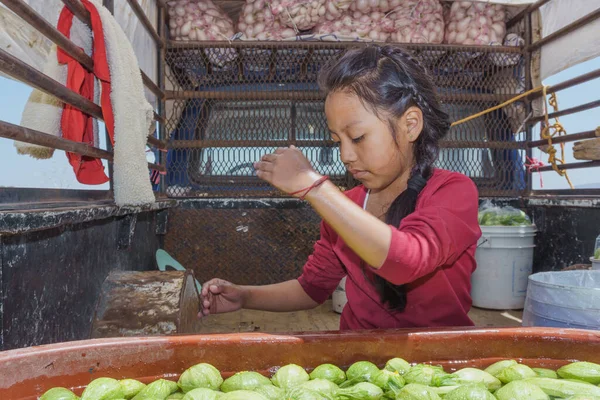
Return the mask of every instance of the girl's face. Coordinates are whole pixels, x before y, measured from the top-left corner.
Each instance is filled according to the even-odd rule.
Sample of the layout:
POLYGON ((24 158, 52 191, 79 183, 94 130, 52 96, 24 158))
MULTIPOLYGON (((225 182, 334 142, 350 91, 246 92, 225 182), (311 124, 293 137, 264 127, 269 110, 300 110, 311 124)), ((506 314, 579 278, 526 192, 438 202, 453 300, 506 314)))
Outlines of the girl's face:
POLYGON ((414 163, 413 156, 413 143, 418 137, 422 129, 422 114, 420 109, 416 107, 410 107, 401 118, 395 121, 396 136, 393 135, 388 122, 383 121, 372 111, 366 108, 356 95, 348 91, 335 91, 328 95, 325 102, 325 111, 333 142, 339 143, 341 159, 349 172, 367 188, 377 192, 384 189, 394 182, 403 177, 407 178, 414 163))

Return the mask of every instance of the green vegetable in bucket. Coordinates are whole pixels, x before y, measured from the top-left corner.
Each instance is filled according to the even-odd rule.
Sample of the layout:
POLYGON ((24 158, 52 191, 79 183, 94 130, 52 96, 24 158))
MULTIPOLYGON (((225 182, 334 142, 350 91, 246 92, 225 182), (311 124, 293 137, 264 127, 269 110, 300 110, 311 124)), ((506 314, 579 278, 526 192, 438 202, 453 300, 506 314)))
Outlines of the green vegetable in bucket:
POLYGON ((411 383, 402 388, 396 397, 396 400, 440 400, 441 398, 432 388, 426 385, 415 383, 411 383))
MULTIPOLYGON (((96 379, 89 383, 83 392, 81 398, 83 400, 114 400, 124 398, 123 389, 118 380, 106 377, 102 377, 96 379)), ((162 398, 166 397, 166 395, 162 398)))
MULTIPOLYGON (((408 372, 403 375, 403 377, 406 383, 417 383, 431 386, 433 381, 437 379, 441 379, 450 375, 445 372, 442 367, 438 366, 434 366, 426 364, 417 364, 411 368, 408 372)), ((441 386, 441 384, 433 384, 436 386, 441 386)), ((454 385, 454 383, 448 383, 448 385, 454 385)))
POLYGON ((222 395, 222 393, 211 389, 205 388, 197 388, 188 392, 184 395, 183 400, 219 400, 222 395))
POLYGON ((587 383, 574 382, 563 379, 556 379, 536 377, 537 378, 528 378, 522 381, 538 386, 541 389, 547 394, 554 397, 565 398, 577 395, 600 396, 600 387, 587 383))
POLYGON ((531 368, 525 365, 521 364, 517 364, 506 368, 497 375, 495 376, 503 383, 508 383, 513 381, 528 378, 535 377, 538 375, 531 368))
POLYGON ((133 379, 124 379, 119 381, 119 383, 123 391, 123 399, 131 399, 147 386, 140 381, 133 379))
POLYGON ((310 374, 310 379, 325 379, 330 381, 338 385, 346 380, 346 374, 338 367, 332 364, 323 364, 316 367, 310 374))
POLYGON ((534 400, 549 400, 549 396, 540 388, 536 385, 522 380, 517 380, 507 384, 495 392, 495 395, 498 400, 517 400, 521 399, 534 400))
POLYGON ((487 389, 493 391, 499 389, 502 385, 500 380, 492 375, 482 370, 475 368, 464 368, 451 374, 443 375, 440 374, 433 379, 432 384, 435 386, 448 386, 481 383, 485 385, 487 389))
POLYGON ((540 377, 555 378, 553 379, 559 378, 557 374, 554 370, 545 368, 532 368, 532 369, 536 374, 536 375, 540 377))
POLYGON ((573 362, 558 369, 557 374, 562 378, 568 378, 581 380, 587 382, 594 384, 600 384, 600 364, 593 363, 589 362, 573 362))
POLYGON ((206 388, 216 390, 220 387, 223 381, 220 371, 210 364, 200 363, 189 368, 183 372, 179 379, 178 384, 184 393, 197 388, 206 388))
POLYGON ((256 392, 247 390, 237 390, 222 394, 219 400, 268 400, 267 398, 260 394, 256 392))
POLYGON ((325 395, 334 395, 338 391, 339 387, 334 383, 328 380, 324 379, 315 379, 304 383, 299 386, 301 388, 311 390, 319 393, 325 395))
POLYGON ((519 364, 518 363, 518 362, 514 360, 510 359, 511 360, 502 360, 494 363, 484 369, 484 371, 494 376, 496 376, 505 369, 511 366, 519 364))
POLYGON ((489 392, 485 385, 481 384, 467 384, 454 389, 444 396, 444 400, 494 400, 497 398, 489 392))
POLYGON ((361 382, 351 387, 339 389, 336 394, 336 399, 343 400, 377 400, 381 399, 384 393, 382 389, 375 385, 371 383, 367 382, 361 382))
POLYGON ((174 393, 173 393, 166 398, 166 400, 181 400, 186 395, 182 392, 176 392, 174 393))
POLYGON ((370 381, 372 377, 376 376, 380 371, 378 367, 374 364, 370 362, 366 361, 358 361, 351 365, 346 372, 347 381, 340 386, 347 387, 360 382, 366 382, 370 381))
POLYGON ((383 389, 385 393, 390 393, 397 394, 400 390, 405 385, 405 381, 401 375, 397 372, 393 372, 386 370, 381 370, 380 372, 371 378, 371 382, 377 386, 383 389))
POLYGON ((159 379, 149 384, 138 393, 132 400, 164 400, 170 395, 175 392, 179 389, 177 383, 169 380, 159 379))
POLYGON ((295 364, 289 364, 282 367, 276 372, 272 378, 272 381, 274 385, 284 389, 287 389, 292 387, 297 386, 305 382, 309 381, 310 378, 308 373, 301 367, 295 364))
POLYGON ((401 375, 403 375, 410 370, 411 366, 408 362, 401 358, 393 358, 389 360, 388 360, 386 364, 384 369, 393 372, 397 372, 401 375))
POLYGON ((531 221, 527 215, 521 210, 509 206, 503 207, 495 206, 488 200, 482 204, 479 210, 478 217, 479 226, 520 226, 531 225, 531 221))
POLYGON ((243 371, 235 374, 228 378, 222 383, 221 388, 221 392, 230 392, 238 390, 252 390, 259 386, 268 385, 272 385, 271 381, 266 377, 256 372, 250 371, 243 371))
POLYGON ((296 386, 291 388, 286 392, 284 397, 279 400, 329 400, 330 397, 316 391, 296 386))
POLYGON ((285 393, 284 390, 271 384, 263 385, 255 388, 253 391, 262 395, 269 400, 279 400, 283 398, 285 393))
POLYGON ((39 399, 42 400, 77 400, 80 398, 71 391, 65 388, 61 387, 56 387, 50 389, 43 394, 39 399))

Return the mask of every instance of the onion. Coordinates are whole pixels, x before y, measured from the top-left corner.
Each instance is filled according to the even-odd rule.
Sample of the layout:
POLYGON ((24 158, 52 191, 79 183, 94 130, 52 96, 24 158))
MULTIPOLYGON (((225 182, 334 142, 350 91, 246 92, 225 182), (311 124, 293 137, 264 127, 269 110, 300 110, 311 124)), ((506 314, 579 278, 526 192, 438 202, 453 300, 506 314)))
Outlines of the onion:
POLYGON ((169 21, 170 35, 175 37, 176 40, 223 40, 234 35, 234 30, 233 21, 218 7, 210 0, 180 0, 178 1, 172 1, 167 3, 167 10, 170 17, 169 21))
POLYGON ((284 26, 273 15, 271 9, 265 2, 265 0, 247 0, 246 4, 243 8, 239 18, 238 29, 242 34, 242 40, 279 40, 296 36, 296 32, 292 29, 284 26))
POLYGON ((506 32, 505 23, 506 12, 503 5, 493 4, 483 2, 455 1, 452 5, 446 19, 445 36, 447 43, 471 45, 481 45, 500 44, 506 32))
POLYGON ((443 39, 444 22, 443 13, 443 8, 439 0, 404 0, 400 5, 385 15, 384 20, 389 20, 393 21, 393 28, 390 32, 391 41, 403 43, 441 43, 443 39))

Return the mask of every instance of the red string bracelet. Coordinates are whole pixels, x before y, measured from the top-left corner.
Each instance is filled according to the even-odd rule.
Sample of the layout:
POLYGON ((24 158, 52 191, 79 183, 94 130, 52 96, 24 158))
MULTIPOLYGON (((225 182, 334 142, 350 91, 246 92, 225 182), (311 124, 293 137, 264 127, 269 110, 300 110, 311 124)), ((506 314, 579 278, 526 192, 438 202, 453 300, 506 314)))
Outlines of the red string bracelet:
POLYGON ((307 194, 313 189, 320 185, 324 182, 330 178, 327 176, 323 176, 316 181, 310 186, 306 188, 290 193, 290 195, 295 195, 299 193, 303 193, 299 198, 300 200, 304 200, 307 194))

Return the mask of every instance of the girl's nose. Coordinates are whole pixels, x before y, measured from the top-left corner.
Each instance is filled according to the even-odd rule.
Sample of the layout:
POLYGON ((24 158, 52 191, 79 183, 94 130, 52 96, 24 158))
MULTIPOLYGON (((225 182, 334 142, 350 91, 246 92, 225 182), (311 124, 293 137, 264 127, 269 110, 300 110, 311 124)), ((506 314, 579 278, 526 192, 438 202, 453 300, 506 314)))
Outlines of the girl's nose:
POLYGON ((345 145, 344 146, 341 142, 340 145, 340 157, 342 162, 346 165, 347 165, 351 164, 357 160, 357 156, 355 150, 354 152, 353 146, 349 144, 345 145))

